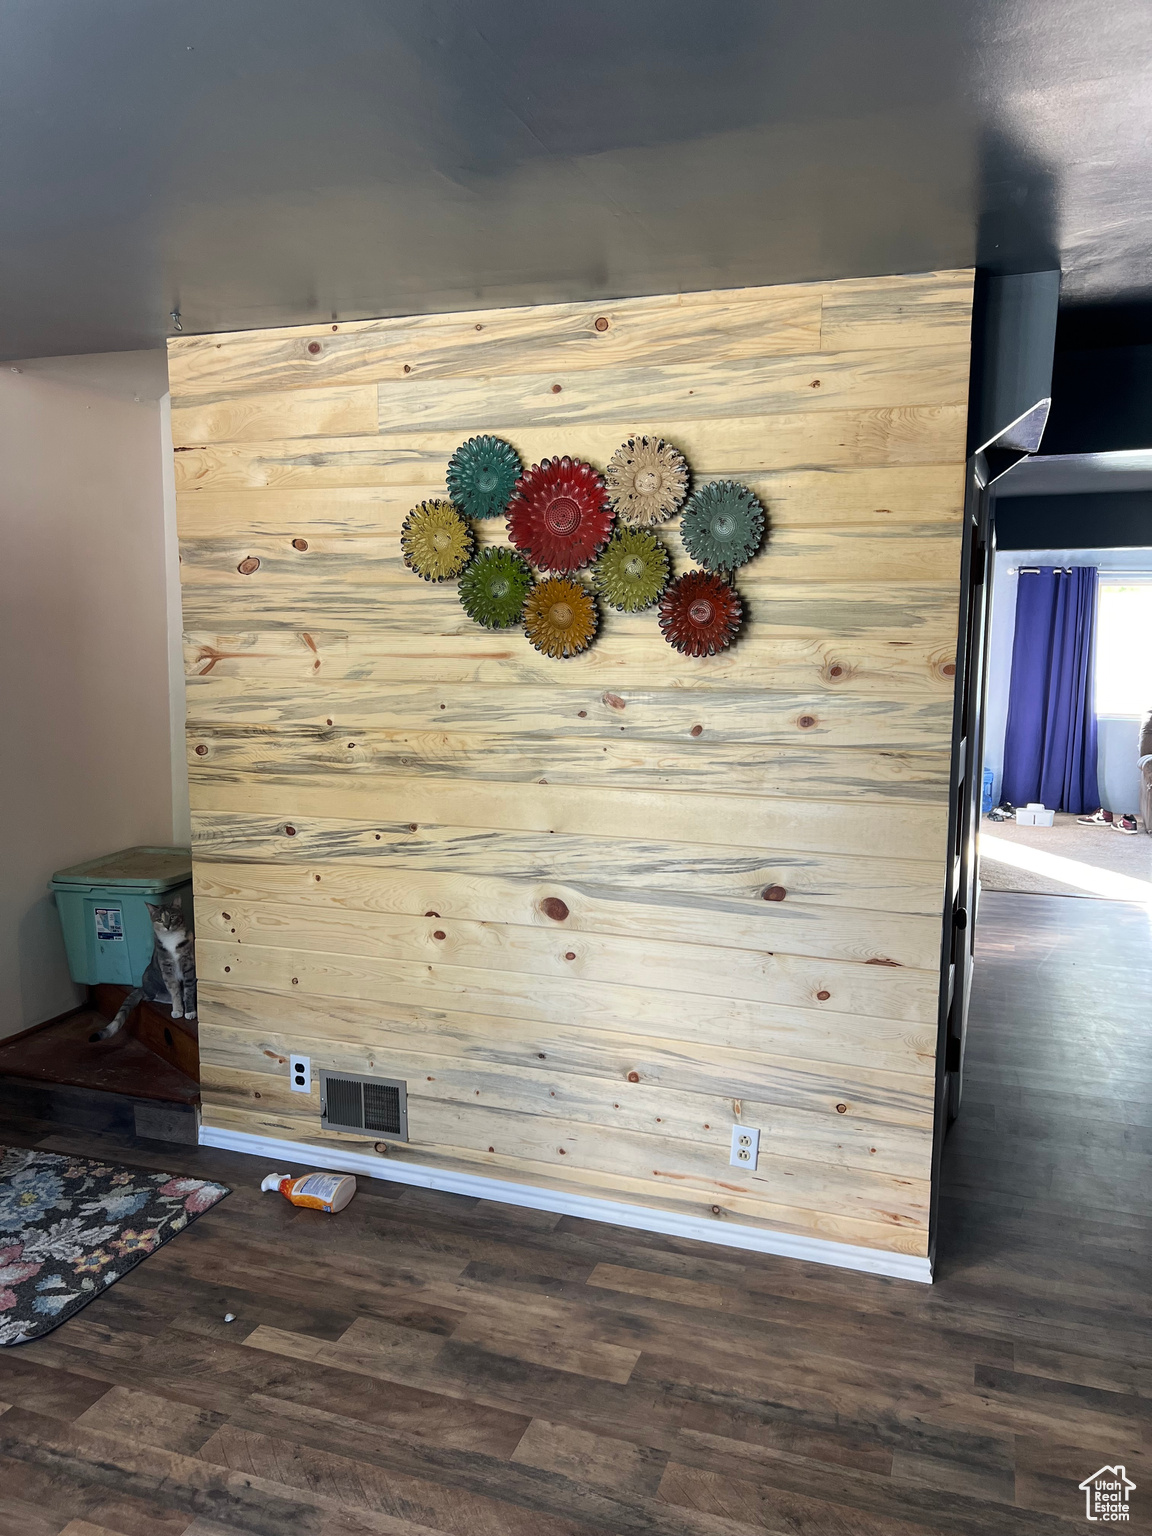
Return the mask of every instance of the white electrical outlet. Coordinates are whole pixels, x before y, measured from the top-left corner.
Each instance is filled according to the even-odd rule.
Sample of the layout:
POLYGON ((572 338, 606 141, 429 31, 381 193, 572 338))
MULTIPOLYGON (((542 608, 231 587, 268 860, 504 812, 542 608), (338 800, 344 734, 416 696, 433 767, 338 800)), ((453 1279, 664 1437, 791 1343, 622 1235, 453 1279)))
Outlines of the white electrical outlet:
POLYGON ((302 1055, 290 1055, 290 1086, 293 1091, 305 1093, 311 1093, 311 1077, 310 1058, 302 1055))
POLYGON ((757 1166, 760 1130, 735 1124, 732 1129, 730 1165, 755 1170, 757 1166))

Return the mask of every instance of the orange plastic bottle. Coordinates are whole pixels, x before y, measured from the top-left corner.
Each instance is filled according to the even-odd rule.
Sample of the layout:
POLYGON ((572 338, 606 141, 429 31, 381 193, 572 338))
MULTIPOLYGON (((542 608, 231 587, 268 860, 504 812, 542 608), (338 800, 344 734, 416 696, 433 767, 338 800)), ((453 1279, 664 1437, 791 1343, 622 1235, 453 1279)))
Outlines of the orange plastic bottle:
POLYGON ((268 1174, 261 1183, 261 1191, 277 1190, 295 1206, 321 1210, 330 1214, 338 1212, 348 1204, 356 1192, 355 1176, 331 1172, 317 1172, 297 1177, 275 1173, 268 1174))

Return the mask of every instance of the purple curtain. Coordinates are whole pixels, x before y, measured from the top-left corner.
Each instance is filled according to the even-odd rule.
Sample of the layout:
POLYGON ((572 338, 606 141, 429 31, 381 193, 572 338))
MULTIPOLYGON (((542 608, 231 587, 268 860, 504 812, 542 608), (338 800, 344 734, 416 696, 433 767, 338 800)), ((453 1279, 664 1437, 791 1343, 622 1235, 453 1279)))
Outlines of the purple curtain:
POLYGON ((1081 567, 1066 571, 1050 568, 1019 574, 1002 789, 1002 797, 1017 805, 1040 800, 1046 807, 1075 813, 1092 812, 1100 805, 1097 781, 1097 727, 1094 702, 1093 654, 1097 592, 1097 568, 1081 567))

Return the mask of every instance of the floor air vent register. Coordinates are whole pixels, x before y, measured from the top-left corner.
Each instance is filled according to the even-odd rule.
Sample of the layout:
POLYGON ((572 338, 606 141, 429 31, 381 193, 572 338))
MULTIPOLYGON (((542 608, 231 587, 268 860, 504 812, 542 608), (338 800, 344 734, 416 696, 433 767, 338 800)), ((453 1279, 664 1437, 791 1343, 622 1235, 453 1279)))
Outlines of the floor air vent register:
POLYGON ((406 1082, 340 1073, 322 1069, 320 1073, 321 1119, 322 1128, 337 1131, 362 1132, 404 1140, 408 1140, 406 1082))

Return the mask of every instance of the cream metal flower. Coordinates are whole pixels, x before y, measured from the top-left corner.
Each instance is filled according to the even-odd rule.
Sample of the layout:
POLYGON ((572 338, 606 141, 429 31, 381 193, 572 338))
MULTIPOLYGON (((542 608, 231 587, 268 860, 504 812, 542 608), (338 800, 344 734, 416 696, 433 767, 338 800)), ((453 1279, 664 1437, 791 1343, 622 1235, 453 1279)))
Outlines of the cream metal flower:
POLYGON ((675 514, 682 504, 688 488, 688 467, 682 455, 663 439, 644 435, 631 438, 617 449, 608 464, 605 477, 609 498, 621 522, 631 526, 649 526, 663 522, 675 514))

